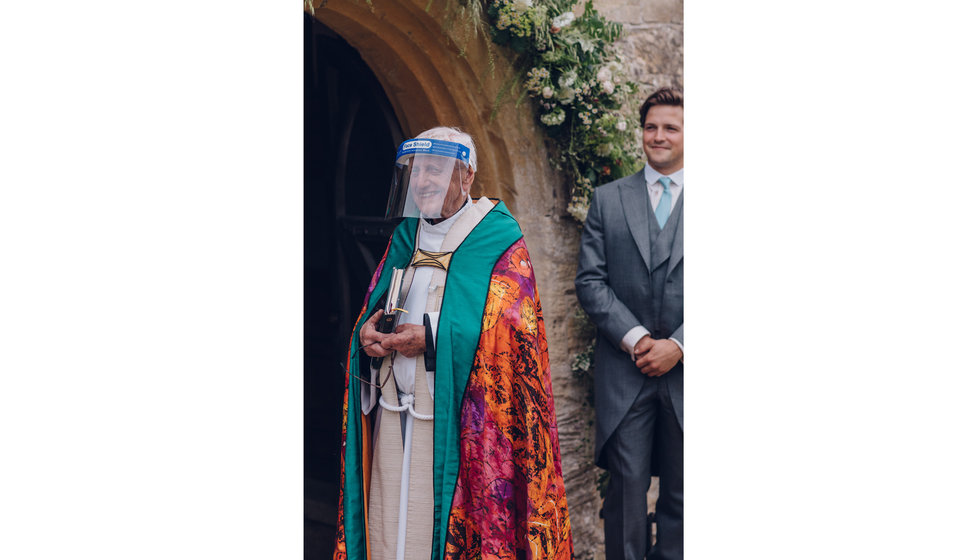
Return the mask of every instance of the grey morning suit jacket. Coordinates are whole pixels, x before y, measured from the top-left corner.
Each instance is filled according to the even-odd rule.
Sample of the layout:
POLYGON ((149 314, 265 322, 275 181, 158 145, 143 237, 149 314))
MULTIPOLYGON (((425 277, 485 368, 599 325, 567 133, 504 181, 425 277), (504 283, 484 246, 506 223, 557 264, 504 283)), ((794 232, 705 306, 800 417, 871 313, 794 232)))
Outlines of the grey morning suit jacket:
MULTIPOLYGON (((595 458, 600 467, 606 468, 603 448, 637 396, 645 377, 619 345, 626 332, 638 324, 646 327, 655 339, 674 338, 683 343, 683 190, 662 232, 655 218, 647 190, 643 170, 596 189, 584 227, 578 271, 575 282, 579 301, 599 330, 595 352, 595 400, 597 419, 595 458)), ((679 363, 664 376, 679 424, 683 430, 683 364, 679 363)))

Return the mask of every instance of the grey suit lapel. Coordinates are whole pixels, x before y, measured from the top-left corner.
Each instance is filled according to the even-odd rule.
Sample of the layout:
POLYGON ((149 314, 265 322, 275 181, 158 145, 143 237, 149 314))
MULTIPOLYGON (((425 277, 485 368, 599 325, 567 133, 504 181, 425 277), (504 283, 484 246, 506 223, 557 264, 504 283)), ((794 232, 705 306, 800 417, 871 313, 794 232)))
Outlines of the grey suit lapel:
POLYGON ((648 209, 650 205, 650 201, 642 170, 622 185, 619 190, 628 228, 648 269, 652 269, 650 265, 650 232, 648 220, 648 209))

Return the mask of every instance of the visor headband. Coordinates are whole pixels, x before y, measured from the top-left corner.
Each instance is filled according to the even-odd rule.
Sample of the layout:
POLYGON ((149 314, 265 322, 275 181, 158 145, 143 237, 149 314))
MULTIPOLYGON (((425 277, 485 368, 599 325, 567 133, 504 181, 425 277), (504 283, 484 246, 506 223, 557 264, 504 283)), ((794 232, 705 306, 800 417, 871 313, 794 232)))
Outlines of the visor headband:
POLYGON ((442 156, 455 158, 469 165, 470 149, 464 145, 459 143, 435 139, 412 139, 404 142, 400 145, 397 153, 396 160, 400 161, 404 156, 421 154, 442 156))

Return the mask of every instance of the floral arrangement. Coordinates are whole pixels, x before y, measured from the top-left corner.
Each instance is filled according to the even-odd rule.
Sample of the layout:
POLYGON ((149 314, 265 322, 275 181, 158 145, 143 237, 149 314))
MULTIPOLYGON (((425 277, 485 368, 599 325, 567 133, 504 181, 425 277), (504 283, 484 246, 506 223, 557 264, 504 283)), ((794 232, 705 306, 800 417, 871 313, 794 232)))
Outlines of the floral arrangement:
POLYGON ((567 211, 580 222, 584 221, 595 186, 635 172, 642 165, 638 124, 632 116, 622 113, 637 92, 636 85, 626 79, 625 68, 612 43, 624 32, 621 24, 608 21, 597 13, 591 0, 585 2, 581 15, 576 16, 573 10, 580 0, 485 0, 493 41, 511 48, 519 54, 519 67, 527 68, 524 90, 531 99, 537 102, 539 119, 548 135, 555 141, 557 156, 552 162, 557 168, 568 170, 572 180, 571 199, 567 211))

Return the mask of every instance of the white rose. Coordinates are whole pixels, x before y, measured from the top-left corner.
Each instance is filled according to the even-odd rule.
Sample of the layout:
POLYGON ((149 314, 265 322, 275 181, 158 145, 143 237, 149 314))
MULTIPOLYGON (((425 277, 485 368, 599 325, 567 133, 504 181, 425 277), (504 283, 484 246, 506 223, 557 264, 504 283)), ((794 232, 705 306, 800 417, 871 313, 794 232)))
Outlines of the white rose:
POLYGON ((616 125, 616 128, 620 131, 625 131, 627 128, 627 124, 625 120, 619 120, 616 125))
POLYGON ((552 19, 552 28, 560 29, 569 25, 574 21, 575 17, 573 12, 569 11, 561 14, 552 19))
POLYGON ((608 81, 612 78, 612 74, 611 70, 607 67, 602 67, 597 74, 597 78, 600 82, 604 82, 608 81))
POLYGON ((548 86, 545 86, 542 90, 541 92, 542 96, 546 99, 550 99, 553 96, 554 92, 552 88, 548 86))
POLYGON ((607 80, 602 83, 603 92, 604 90, 607 94, 611 94, 615 91, 615 86, 612 81, 607 80))

